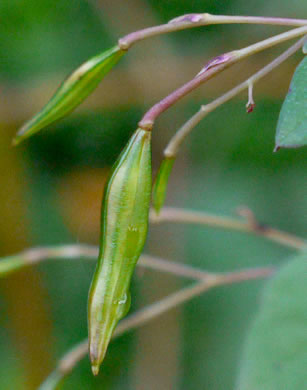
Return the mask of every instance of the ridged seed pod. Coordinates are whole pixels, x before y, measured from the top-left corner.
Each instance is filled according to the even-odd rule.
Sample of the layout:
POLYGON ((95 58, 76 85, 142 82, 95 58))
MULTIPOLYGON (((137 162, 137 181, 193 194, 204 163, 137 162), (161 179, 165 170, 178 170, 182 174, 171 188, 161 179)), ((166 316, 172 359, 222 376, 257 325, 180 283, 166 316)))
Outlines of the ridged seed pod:
POLYGON ((89 333, 89 350, 93 374, 97 375, 113 332, 118 322, 129 310, 130 304, 129 286, 135 266, 145 243, 148 227, 148 217, 151 192, 151 132, 138 128, 116 162, 113 168, 105 190, 102 208, 100 251, 96 269, 89 294, 88 311, 89 333))
POLYGON ((90 59, 84 63, 77 69, 62 83, 48 103, 31 119, 22 126, 13 140, 13 144, 16 145, 45 127, 57 121, 70 113, 90 95, 98 85, 102 79, 112 68, 126 52, 122 50, 117 46, 114 47, 90 59))

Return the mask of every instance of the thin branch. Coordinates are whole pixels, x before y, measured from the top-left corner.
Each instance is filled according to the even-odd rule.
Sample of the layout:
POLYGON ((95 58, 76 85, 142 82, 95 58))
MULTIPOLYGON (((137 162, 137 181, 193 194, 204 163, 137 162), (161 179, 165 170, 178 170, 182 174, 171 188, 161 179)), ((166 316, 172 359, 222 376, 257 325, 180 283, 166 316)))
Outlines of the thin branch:
POLYGON ((260 223, 254 218, 246 218, 246 221, 241 221, 234 218, 213 215, 202 212, 167 207, 162 209, 158 217, 153 209, 150 214, 150 221, 153 223, 161 223, 166 222, 204 225, 229 230, 234 230, 257 235, 286 246, 299 250, 303 249, 307 244, 307 242, 303 239, 288 233, 273 228, 265 224, 260 223))
POLYGON ((179 149, 185 138, 189 135, 196 125, 210 113, 220 106, 234 97, 244 90, 249 88, 249 105, 253 105, 252 90, 253 85, 290 57, 303 46, 306 36, 297 42, 287 50, 267 65, 243 82, 207 105, 202 105, 198 112, 191 117, 176 133, 171 139, 164 152, 165 157, 174 158, 177 156, 179 149))
MULTIPOLYGON (((258 222, 250 210, 246 209, 240 211, 241 216, 245 217, 245 221, 228 217, 209 214, 202 212, 173 208, 163 208, 158 217, 154 211, 150 211, 150 223, 157 224, 166 222, 177 223, 198 224, 228 230, 233 230, 260 236, 285 246, 300 250, 304 248, 307 244, 305 240, 294 235, 279 230, 258 222)), ((0 274, 2 277, 21 269, 24 267, 50 259, 72 259, 84 257, 90 259, 96 259, 98 255, 98 247, 82 244, 73 244, 71 245, 63 245, 57 246, 32 248, 17 254, 5 257, 0 260, 0 274)), ((142 255, 137 265, 141 267, 149 268, 179 276, 188 278, 201 279, 209 275, 206 272, 192 267, 148 255, 142 255)))
MULTIPOLYGON (((264 267, 262 268, 249 269, 223 274, 214 274, 208 273, 202 281, 178 291, 136 312, 120 322, 113 335, 113 339, 131 330, 141 327, 153 319, 174 308, 186 302, 212 288, 222 285, 235 283, 267 277, 272 275, 275 270, 271 267, 264 267)), ((56 369, 46 380, 39 389, 42 390, 55 390, 60 383, 70 373, 80 360, 86 356, 88 351, 88 341, 84 340, 63 356, 56 369)))
POLYGON ((172 106, 179 100, 213 77, 227 68, 249 56, 288 40, 307 34, 307 25, 269 38, 244 48, 224 54, 215 58, 208 63, 198 75, 157 103, 147 111, 139 123, 139 127, 143 128, 147 130, 151 130, 156 119, 165 111, 172 106))
POLYGON ((159 271, 186 278, 198 280, 202 280, 211 277, 212 273, 197 268, 171 261, 149 255, 142 255, 140 259, 137 264, 141 267, 147 268, 159 271))
MULTIPOLYGON (((96 260, 98 256, 98 247, 82 244, 72 244, 70 245, 63 245, 57 246, 32 248, 15 255, 9 256, 0 260, 0 275, 5 276, 30 265, 51 259, 64 260, 80 258, 84 257, 92 260, 96 260)), ((140 267, 147 268, 191 279, 199 279, 201 280, 209 275, 208 273, 199 269, 160 258, 149 255, 142 254, 136 266, 140 267)))
POLYGON ((301 19, 282 18, 264 17, 242 16, 212 15, 207 13, 194 13, 180 16, 170 21, 169 23, 140 30, 129 34, 119 40, 118 44, 123 50, 127 50, 135 43, 144 39, 159 35, 191 28, 216 24, 255 24, 270 25, 293 26, 304 26, 307 24, 307 20, 301 19))

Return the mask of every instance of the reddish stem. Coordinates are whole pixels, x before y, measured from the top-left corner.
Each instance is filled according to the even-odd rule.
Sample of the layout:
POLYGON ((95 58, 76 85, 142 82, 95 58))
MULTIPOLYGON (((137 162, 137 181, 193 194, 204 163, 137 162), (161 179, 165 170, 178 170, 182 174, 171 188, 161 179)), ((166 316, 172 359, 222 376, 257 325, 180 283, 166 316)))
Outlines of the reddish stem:
POLYGON ((235 62, 236 62, 237 58, 236 52, 230 52, 216 58, 212 60, 205 66, 204 70, 200 72, 197 76, 176 90, 156 104, 148 111, 145 114, 139 123, 139 127, 147 130, 151 130, 153 126, 155 119, 161 114, 183 97, 214 76, 215 74, 220 72, 235 62))

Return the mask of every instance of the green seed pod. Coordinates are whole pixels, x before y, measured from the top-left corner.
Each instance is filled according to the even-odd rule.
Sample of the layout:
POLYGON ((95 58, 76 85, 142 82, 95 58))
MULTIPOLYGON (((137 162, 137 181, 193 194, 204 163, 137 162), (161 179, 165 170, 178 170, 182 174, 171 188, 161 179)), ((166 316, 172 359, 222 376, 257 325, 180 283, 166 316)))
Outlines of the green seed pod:
POLYGON ((125 52, 115 45, 114 47, 90 59, 73 72, 60 86, 51 99, 43 108, 43 109, 21 127, 13 141, 14 146, 18 144, 25 139, 34 134, 43 128, 60 119, 68 114, 76 108, 98 85, 101 80, 121 58, 125 52))
POLYGON ((173 158, 166 157, 162 162, 158 171, 153 189, 153 207, 158 215, 160 211, 164 204, 167 188, 169 178, 175 159, 173 158))
POLYGON ((89 350, 93 374, 97 375, 113 332, 118 322, 129 310, 130 302, 129 285, 137 261, 145 243, 148 226, 148 218, 151 190, 151 132, 139 128, 133 135, 118 159, 113 168, 105 190, 102 208, 100 250, 98 262, 89 293, 88 311, 89 333, 89 350))

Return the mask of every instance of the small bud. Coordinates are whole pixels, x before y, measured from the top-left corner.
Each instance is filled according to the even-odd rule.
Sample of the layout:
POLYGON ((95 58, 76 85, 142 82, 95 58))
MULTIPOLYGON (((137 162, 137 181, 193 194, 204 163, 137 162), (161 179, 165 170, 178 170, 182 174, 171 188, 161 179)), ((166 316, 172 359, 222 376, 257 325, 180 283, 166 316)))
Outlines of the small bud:
POLYGON ((246 112, 249 113, 253 112, 254 109, 256 105, 255 103, 248 102, 246 105, 246 112))
POLYGON ((253 98, 253 84, 251 83, 248 88, 248 101, 246 105, 246 112, 249 113, 253 112, 254 109, 256 105, 253 98))

